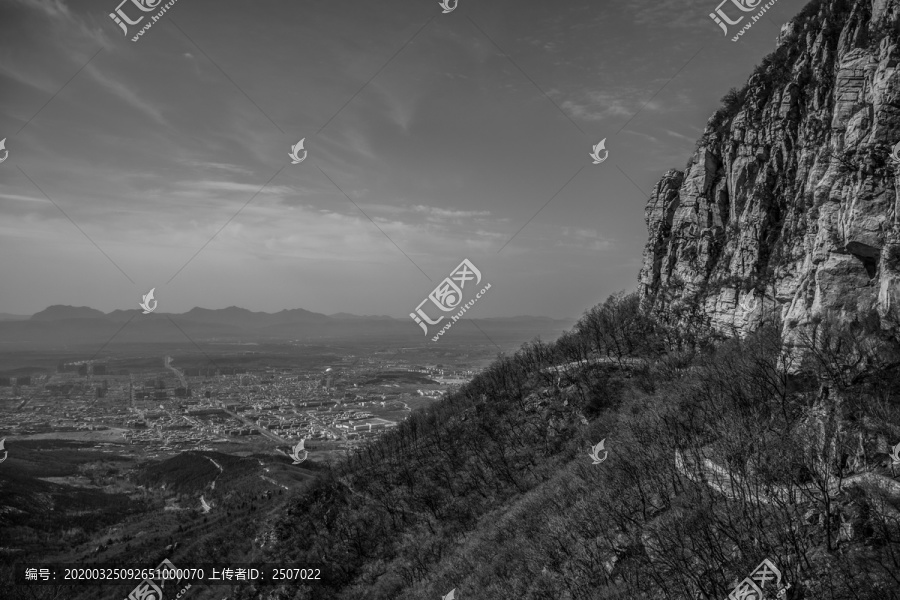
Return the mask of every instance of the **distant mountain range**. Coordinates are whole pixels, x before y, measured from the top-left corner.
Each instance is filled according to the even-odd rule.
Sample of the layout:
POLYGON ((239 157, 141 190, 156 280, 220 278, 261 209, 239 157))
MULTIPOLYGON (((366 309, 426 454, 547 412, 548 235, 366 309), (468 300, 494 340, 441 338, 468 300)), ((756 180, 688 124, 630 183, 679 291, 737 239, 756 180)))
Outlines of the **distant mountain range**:
MULTIPOLYGON (((437 333, 438 326, 431 326, 427 337, 412 319, 398 319, 387 316, 361 316, 345 313, 327 315, 300 309, 283 310, 275 313, 257 312, 234 306, 222 309, 194 308, 182 314, 157 312, 145 315, 139 310, 116 310, 106 314, 94 308, 53 305, 29 317, 0 313, 0 350, 22 345, 28 347, 53 347, 92 344, 215 342, 317 341, 361 339, 407 344, 430 342, 430 337, 437 333)), ((522 316, 518 317, 461 320, 441 338, 452 343, 483 341, 498 343, 523 342, 538 336, 545 340, 554 338, 574 324, 573 320, 522 316)))

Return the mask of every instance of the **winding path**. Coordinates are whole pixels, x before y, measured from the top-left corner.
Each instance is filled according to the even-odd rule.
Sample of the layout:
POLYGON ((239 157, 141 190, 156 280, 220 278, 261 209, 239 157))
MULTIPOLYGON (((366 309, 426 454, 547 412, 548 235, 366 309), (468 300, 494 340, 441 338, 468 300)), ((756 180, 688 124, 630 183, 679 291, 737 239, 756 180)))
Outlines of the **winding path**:
POLYGON ((224 471, 223 467, 209 456, 203 455, 208 460, 216 467, 217 467, 219 471, 219 475, 217 475, 215 479, 211 482, 210 489, 215 489, 215 483, 218 478, 224 471))
MULTIPOLYGON (((798 486, 760 486, 751 480, 747 480, 712 461, 708 457, 696 458, 686 458, 681 452, 676 450, 675 455, 675 464, 678 471, 690 480, 705 484, 731 499, 748 498, 753 502, 762 504, 793 503, 814 498, 823 491, 811 483, 798 486)), ((830 495, 839 494, 845 487, 865 485, 869 485, 878 489, 893 500, 900 500, 900 482, 889 476, 869 472, 850 475, 843 478, 830 477, 827 483, 827 490, 830 495)), ((574 368, 582 368, 591 364, 610 364, 628 368, 645 365, 645 361, 631 357, 622 357, 618 359, 610 357, 596 357, 590 359, 555 365, 542 369, 543 373, 555 372, 559 375, 574 368)), ((876 509, 885 516, 900 519, 900 511, 883 504, 876 509)))
POLYGON ((615 358, 606 356, 602 356, 556 365, 552 365, 541 370, 542 373, 556 372, 558 375, 561 372, 567 372, 574 368, 580 368, 596 364, 605 364, 631 368, 645 365, 646 360, 632 357, 625 357, 615 358))
MULTIPOLYGON (((705 484, 726 496, 733 499, 749 499, 753 502, 762 504, 793 503, 814 498, 822 493, 821 489, 813 484, 805 484, 797 486, 761 486, 730 471, 705 457, 699 459, 685 456, 676 449, 675 456, 676 469, 683 475, 692 481, 705 484)), ((831 496, 840 493, 844 487, 864 485, 870 485, 877 488, 893 500, 900 500, 900 482, 888 476, 870 472, 851 475, 843 478, 829 477, 827 484, 827 491, 831 496)), ((875 507, 882 515, 900 519, 900 512, 890 506, 884 505, 875 507)))

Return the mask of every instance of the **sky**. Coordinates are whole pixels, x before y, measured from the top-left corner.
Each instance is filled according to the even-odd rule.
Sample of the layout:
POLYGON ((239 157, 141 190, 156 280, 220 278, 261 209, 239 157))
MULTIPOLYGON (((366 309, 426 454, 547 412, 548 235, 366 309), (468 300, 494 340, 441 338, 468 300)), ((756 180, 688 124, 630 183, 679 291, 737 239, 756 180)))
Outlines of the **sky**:
MULTIPOLYGON (((156 5, 156 0, 0 0, 0 137, 9 153, 0 170, 0 313, 32 314, 54 304, 133 310, 152 287, 161 312, 238 306, 259 312, 298 308, 324 313, 407 316, 465 258, 473 263, 491 288, 470 312, 476 318, 528 315, 573 318, 615 292, 635 290, 647 233, 643 214, 650 192, 668 168, 684 169, 707 122, 729 88, 743 86, 756 63, 773 50, 780 26, 803 8, 801 0, 780 0, 735 43, 730 39, 745 22, 724 32, 708 15, 719 6, 716 0, 545 1, 541 0, 461 0, 446 14, 437 0, 178 0, 135 41, 131 38, 164 6, 144 13, 135 4, 156 5), (134 22, 126 36, 109 15, 119 7, 134 22), (596 165, 588 154, 603 139, 608 158, 596 165), (295 165, 288 153, 303 138, 306 158, 295 165)), ((729 2, 723 9, 734 20, 742 13, 729 2)))

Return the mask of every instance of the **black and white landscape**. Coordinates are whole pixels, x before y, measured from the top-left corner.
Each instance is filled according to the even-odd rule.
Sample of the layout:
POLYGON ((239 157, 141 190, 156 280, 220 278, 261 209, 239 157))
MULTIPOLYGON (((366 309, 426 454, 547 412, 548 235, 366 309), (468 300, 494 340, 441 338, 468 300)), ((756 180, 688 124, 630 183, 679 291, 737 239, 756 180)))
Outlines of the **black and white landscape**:
POLYGON ((600 1, 348 0, 5 0, 0 5, 0 590, 11 599, 127 600, 900 600, 900 0, 742 0, 600 1), (172 580, 144 570, 176 568, 172 580))

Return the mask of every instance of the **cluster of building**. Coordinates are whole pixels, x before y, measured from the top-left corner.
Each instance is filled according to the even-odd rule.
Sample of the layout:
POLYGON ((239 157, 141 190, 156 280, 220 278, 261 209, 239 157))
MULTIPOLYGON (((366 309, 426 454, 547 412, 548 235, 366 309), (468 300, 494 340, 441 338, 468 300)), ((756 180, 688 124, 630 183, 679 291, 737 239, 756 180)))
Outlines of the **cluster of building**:
MULTIPOLYGON (((52 432, 117 430, 126 443, 151 446, 155 450, 209 449, 212 444, 227 441, 266 440, 278 446, 295 444, 298 439, 339 440, 347 446, 378 435, 395 426, 409 411, 408 400, 418 397, 438 398, 447 391, 447 382, 424 387, 421 382, 384 383, 378 376, 393 366, 382 363, 376 368, 354 366, 314 372, 300 369, 263 369, 251 372, 228 369, 175 368, 166 356, 157 371, 113 370, 106 364, 89 361, 59 364, 56 374, 0 379, 0 435, 10 436, 52 432)), ((435 381, 465 380, 466 372, 453 372, 439 365, 422 367, 397 364, 393 372, 413 372, 427 375, 435 381)))

